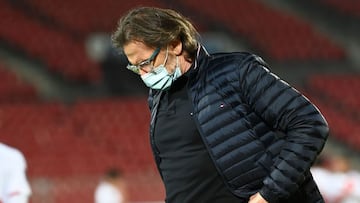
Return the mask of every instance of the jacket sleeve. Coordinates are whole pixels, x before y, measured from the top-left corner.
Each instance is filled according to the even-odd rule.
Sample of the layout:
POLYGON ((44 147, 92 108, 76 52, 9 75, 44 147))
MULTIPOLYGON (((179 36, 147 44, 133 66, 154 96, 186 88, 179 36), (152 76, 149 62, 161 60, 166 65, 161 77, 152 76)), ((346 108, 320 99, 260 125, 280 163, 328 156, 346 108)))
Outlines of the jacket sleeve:
POLYGON ((304 181, 305 175, 322 149, 328 136, 329 129, 326 121, 317 108, 304 96, 300 93, 267 69, 266 65, 260 57, 253 55, 249 55, 245 61, 240 64, 240 83, 244 98, 252 109, 271 127, 284 133, 286 137, 279 154, 267 177, 263 181, 263 186, 259 192, 268 202, 276 202, 278 198, 285 198, 298 189, 299 185, 304 181))

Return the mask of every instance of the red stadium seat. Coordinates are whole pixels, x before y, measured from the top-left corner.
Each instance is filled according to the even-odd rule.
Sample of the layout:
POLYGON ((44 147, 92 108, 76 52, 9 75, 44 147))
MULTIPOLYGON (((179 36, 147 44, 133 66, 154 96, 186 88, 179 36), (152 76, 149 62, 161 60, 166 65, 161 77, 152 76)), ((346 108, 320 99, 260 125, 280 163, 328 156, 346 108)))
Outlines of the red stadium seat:
POLYGON ((269 57, 278 61, 324 60, 340 60, 345 58, 345 54, 344 50, 329 39, 324 35, 316 31, 307 23, 300 19, 280 11, 275 10, 265 6, 259 2, 248 0, 237 1, 233 0, 217 1, 209 3, 205 0, 191 1, 193 0, 187 0, 180 2, 189 9, 195 11, 200 15, 205 16, 224 25, 234 32, 250 40, 253 46, 259 50, 264 52, 269 57))

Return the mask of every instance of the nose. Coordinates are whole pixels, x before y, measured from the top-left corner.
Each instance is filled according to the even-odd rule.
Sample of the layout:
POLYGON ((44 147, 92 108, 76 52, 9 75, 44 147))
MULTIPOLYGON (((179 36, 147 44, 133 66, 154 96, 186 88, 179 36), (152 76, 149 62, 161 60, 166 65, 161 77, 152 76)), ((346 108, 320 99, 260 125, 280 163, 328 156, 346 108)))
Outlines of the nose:
POLYGON ((147 70, 139 69, 139 74, 140 76, 145 74, 149 72, 145 71, 147 70))

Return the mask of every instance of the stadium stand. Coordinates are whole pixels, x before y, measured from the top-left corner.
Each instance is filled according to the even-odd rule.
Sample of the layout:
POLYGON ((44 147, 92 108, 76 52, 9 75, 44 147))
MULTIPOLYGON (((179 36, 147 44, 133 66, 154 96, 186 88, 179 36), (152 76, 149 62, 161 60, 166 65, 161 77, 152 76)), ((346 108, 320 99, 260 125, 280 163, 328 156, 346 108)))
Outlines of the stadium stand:
POLYGON ((38 13, 42 13, 42 16, 47 16, 51 22, 64 27, 80 36, 85 36, 92 32, 108 32, 112 31, 121 14, 125 12, 130 8, 132 8, 140 4, 145 5, 162 6, 161 1, 153 0, 129 1, 103 0, 96 0, 88 1, 82 0, 68 1, 54 0, 56 1, 37 0, 33 1, 24 1, 28 6, 31 9, 38 13), (97 16, 94 18, 94 13, 97 16))
MULTIPOLYGON (((75 197, 83 202, 87 199, 91 199, 93 192, 91 187, 82 188, 81 182, 89 183, 93 186, 96 179, 107 169, 113 167, 120 167, 128 177, 129 181, 130 193, 134 195, 132 200, 160 200, 163 190, 153 162, 147 135, 149 118, 144 112, 148 111, 146 105, 146 98, 124 98, 120 99, 92 101, 80 101, 70 106, 65 106, 60 103, 34 103, 4 104, 0 106, 1 114, 0 120, 1 124, 0 130, 2 142, 10 144, 17 147, 23 151, 28 160, 29 170, 29 176, 34 180, 45 177, 51 182, 54 192, 48 195, 61 199, 57 202, 65 202, 75 197), (143 188, 144 193, 140 196, 136 195, 139 188, 143 188), (80 173, 81 177, 77 178, 80 173)), ((38 186, 34 185, 34 198, 37 199, 38 186)))
POLYGON ((200 15, 204 15, 211 19, 216 20, 219 24, 223 24, 238 35, 242 36, 251 41, 254 46, 272 59, 280 61, 323 60, 340 60, 344 58, 345 54, 343 49, 324 35, 317 31, 306 22, 289 14, 272 9, 256 1, 249 0, 235 1, 231 0, 221 1, 216 1, 210 4, 206 0, 193 1, 191 0, 181 1, 187 7, 200 15))
POLYGON ((100 70, 99 65, 89 59, 85 52, 85 48, 82 42, 77 41, 65 34, 52 29, 37 20, 33 19, 17 9, 9 3, 3 0, 0 0, 0 14, 2 21, 2 25, 0 29, 0 39, 6 40, 7 43, 14 46, 32 58, 37 59, 44 63, 51 71, 58 73, 71 80, 78 81, 86 81, 95 82, 101 79, 100 70))
MULTIPOLYGON (((123 169, 125 176, 129 183, 131 202, 164 200, 164 190, 154 162, 148 141, 148 127, 149 117, 146 96, 129 97, 129 92, 123 91, 121 96, 115 97, 104 94, 86 98, 76 95, 69 99, 50 101, 43 101, 36 88, 21 79, 5 65, 0 64, 0 141, 16 147, 23 151, 28 161, 29 176, 33 190, 32 202, 51 202, 55 203, 76 202, 93 202, 93 193, 99 178, 106 169, 114 166, 123 169), (69 100, 73 103, 63 102, 69 100)), ((188 0, 179 2, 160 0, 123 1, 111 0, 75 0, 71 1, 23 0, 0 0, 0 15, 2 26, 0 26, 0 46, 10 47, 25 60, 41 61, 50 74, 60 74, 70 86, 75 81, 96 84, 103 78, 101 64, 93 61, 87 56, 84 46, 84 42, 88 35, 98 32, 112 32, 120 15, 130 8, 141 5, 146 5, 175 8, 191 15, 202 32, 209 31, 220 28, 234 36, 245 39, 268 58, 280 64, 289 62, 310 64, 314 61, 328 63, 336 62, 343 65, 340 69, 346 71, 346 57, 345 47, 338 46, 329 36, 319 32, 308 22, 287 12, 273 9, 255 0, 232 1, 228 0, 209 3, 203 0, 194 1, 188 0)), ((316 64, 305 70, 310 76, 303 81, 306 85, 304 92, 311 98, 324 114, 330 124, 332 136, 356 152, 360 151, 360 130, 358 126, 360 115, 360 98, 356 91, 360 88, 360 76, 340 74, 326 75, 319 73, 315 75, 308 69, 316 68, 316 64)), ((127 75, 119 73, 119 79, 128 84, 127 75)), ((336 1, 323 0, 330 3, 336 1)), ((293 71, 288 69, 282 71, 293 71)))
POLYGON ((360 18, 360 2, 355 0, 348 0, 344 1, 334 0, 320 0, 321 3, 339 12, 344 14, 353 16, 358 18, 359 16, 360 18))
POLYGON ((333 75, 312 75, 308 81, 308 87, 311 87, 311 91, 313 94, 312 98, 323 112, 329 123, 335 137, 354 149, 358 151, 360 148, 360 138, 359 140, 360 130, 359 126, 360 120, 360 98, 357 92, 360 87, 360 75, 339 74, 333 75))
POLYGON ((9 102, 20 102, 24 100, 36 100, 37 98, 37 93, 35 88, 28 83, 22 79, 18 77, 18 75, 10 70, 5 65, 0 63, 0 102, 4 101, 9 102))
POLYGON ((350 109, 354 112, 360 113, 360 95, 356 94, 356 90, 360 89, 360 75, 356 74, 349 75, 349 74, 335 74, 331 75, 314 75, 308 80, 312 88, 322 94, 339 103, 339 105, 343 106, 350 109))

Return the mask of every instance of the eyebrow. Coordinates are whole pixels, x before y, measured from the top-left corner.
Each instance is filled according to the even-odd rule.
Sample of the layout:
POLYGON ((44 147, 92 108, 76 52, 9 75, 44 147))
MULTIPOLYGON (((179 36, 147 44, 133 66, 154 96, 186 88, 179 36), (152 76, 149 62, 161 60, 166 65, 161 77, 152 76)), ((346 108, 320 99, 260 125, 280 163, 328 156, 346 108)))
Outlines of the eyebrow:
POLYGON ((133 64, 129 62, 132 66, 133 65, 138 66, 144 62, 148 61, 150 58, 146 59, 136 63, 137 64, 133 64))
POLYGON ((136 63, 137 64, 132 64, 129 60, 129 64, 137 66, 144 62, 149 61, 155 60, 153 59, 158 55, 160 51, 160 47, 159 47, 155 49, 150 57, 141 61, 136 63))
POLYGON ((128 64, 134 65, 134 64, 130 62, 129 58, 130 58, 136 53, 131 52, 133 53, 128 54, 130 53, 126 54, 124 52, 124 54, 126 57, 128 64))

